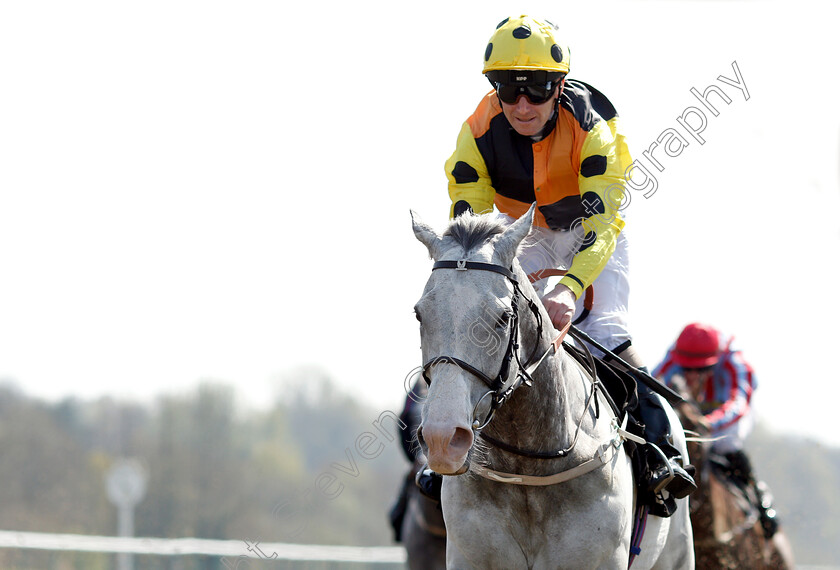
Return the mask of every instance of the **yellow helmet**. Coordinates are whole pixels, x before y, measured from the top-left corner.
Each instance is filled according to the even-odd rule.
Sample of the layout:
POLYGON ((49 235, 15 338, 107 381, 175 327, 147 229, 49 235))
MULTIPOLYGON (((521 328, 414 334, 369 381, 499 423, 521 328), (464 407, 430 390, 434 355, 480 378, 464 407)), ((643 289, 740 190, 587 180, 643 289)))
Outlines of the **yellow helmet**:
POLYGON ((570 68, 569 63, 570 58, 569 49, 559 41, 557 26, 546 20, 540 20, 524 15, 504 19, 497 27, 490 39, 485 52, 483 73, 515 69, 552 72, 567 74, 570 68))

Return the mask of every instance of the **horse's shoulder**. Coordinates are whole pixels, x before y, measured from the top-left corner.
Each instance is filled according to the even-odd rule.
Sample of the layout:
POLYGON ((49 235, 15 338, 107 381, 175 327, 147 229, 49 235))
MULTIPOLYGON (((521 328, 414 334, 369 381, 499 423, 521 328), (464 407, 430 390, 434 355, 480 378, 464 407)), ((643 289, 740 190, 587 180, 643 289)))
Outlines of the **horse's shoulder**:
POLYGON ((604 388, 608 403, 616 416, 623 417, 625 413, 635 408, 638 402, 637 398, 636 381, 632 376, 603 359, 590 355, 574 345, 563 342, 564 352, 590 380, 596 381, 604 388))

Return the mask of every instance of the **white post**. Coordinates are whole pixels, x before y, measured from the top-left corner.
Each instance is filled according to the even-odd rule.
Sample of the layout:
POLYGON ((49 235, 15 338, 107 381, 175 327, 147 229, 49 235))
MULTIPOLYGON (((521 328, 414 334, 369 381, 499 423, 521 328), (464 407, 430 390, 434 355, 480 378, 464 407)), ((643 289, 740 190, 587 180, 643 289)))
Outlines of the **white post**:
MULTIPOLYGON (((130 537, 134 535, 134 524, 133 517, 134 507, 141 501, 145 494, 147 477, 145 471, 137 460, 129 459, 118 459, 108 472, 106 484, 109 500, 118 508, 118 537, 130 537)), ((119 553, 117 556, 118 570, 133 570, 133 556, 129 553, 119 553)))

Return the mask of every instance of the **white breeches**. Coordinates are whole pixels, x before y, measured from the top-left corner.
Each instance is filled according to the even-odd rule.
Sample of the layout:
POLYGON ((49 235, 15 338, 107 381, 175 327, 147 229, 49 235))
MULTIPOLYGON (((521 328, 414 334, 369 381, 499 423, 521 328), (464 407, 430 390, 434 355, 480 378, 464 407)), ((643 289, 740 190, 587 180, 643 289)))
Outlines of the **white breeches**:
MULTIPOLYGON (((629 270, 628 241, 624 233, 619 233, 615 250, 602 271, 592 284, 594 295, 593 306, 584 320, 575 325, 608 349, 613 349, 631 338, 628 329, 629 270)), ((535 226, 520 248, 518 259, 524 270, 529 275, 542 269, 568 269, 581 240, 580 234, 573 231, 555 231, 535 226)), ((541 296, 551 291, 560 277, 541 279, 533 284, 537 292, 541 296)), ((578 319, 584 312, 584 293, 577 302, 574 320, 578 319)), ((503 215, 507 222, 513 222, 511 218, 503 215)))

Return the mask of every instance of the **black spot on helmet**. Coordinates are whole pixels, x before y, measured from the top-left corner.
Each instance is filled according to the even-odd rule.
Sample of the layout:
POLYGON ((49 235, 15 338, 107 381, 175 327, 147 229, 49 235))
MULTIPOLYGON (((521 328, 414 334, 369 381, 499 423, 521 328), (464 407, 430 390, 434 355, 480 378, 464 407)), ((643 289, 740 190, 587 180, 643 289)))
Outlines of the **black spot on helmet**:
POLYGON ((522 40, 526 39, 531 36, 531 31, 530 27, 526 26, 525 24, 514 29, 512 33, 514 38, 522 40))

